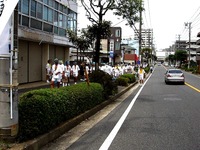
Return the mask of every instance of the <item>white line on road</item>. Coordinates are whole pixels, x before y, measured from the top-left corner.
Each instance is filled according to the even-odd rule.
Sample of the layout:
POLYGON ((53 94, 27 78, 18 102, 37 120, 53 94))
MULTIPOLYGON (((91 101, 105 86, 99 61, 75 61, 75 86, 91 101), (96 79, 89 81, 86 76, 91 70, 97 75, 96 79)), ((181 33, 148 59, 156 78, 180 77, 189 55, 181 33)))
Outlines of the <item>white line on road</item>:
POLYGON ((108 136, 104 142, 99 149, 100 150, 107 150, 110 146, 112 142, 117 134, 123 123, 128 115, 134 104, 137 98, 141 92, 143 88, 151 76, 152 74, 147 78, 147 79, 143 85, 132 100, 128 107, 123 114, 117 123, 108 136))

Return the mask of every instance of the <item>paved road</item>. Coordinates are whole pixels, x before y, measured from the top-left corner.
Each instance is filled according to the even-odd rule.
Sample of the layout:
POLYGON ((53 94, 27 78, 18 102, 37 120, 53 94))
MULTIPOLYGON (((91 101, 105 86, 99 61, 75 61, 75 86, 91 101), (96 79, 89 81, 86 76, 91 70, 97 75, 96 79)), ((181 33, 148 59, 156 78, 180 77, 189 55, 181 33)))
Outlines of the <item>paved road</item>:
POLYGON ((200 150, 200 121, 199 117, 200 111, 200 89, 200 78, 186 73, 186 85, 171 84, 167 86, 164 82, 164 78, 165 68, 162 66, 157 66, 154 71, 143 87, 137 86, 130 90, 130 93, 116 101, 117 105, 108 111, 104 110, 92 118, 84 122, 78 127, 65 134, 59 139, 47 145, 42 149, 54 150, 52 149, 85 150, 99 150, 97 149, 106 150, 106 149, 113 150, 200 150))

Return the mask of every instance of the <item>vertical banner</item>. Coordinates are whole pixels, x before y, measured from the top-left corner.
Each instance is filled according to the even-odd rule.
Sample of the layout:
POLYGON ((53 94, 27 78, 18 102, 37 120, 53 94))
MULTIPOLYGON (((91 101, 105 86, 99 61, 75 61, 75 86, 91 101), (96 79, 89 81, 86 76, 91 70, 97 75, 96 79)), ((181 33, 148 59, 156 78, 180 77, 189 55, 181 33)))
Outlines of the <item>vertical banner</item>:
POLYGON ((5 27, 0 37, 0 42, 1 40, 0 45, 0 54, 9 54, 10 49, 11 45, 11 31, 10 33, 11 29, 11 16, 5 27))
POLYGON ((9 52, 11 36, 11 30, 10 32, 11 26, 11 19, 10 19, 13 12, 18 2, 18 0, 0 0, 0 23, 1 21, 0 26, 0 54, 8 54, 9 52))

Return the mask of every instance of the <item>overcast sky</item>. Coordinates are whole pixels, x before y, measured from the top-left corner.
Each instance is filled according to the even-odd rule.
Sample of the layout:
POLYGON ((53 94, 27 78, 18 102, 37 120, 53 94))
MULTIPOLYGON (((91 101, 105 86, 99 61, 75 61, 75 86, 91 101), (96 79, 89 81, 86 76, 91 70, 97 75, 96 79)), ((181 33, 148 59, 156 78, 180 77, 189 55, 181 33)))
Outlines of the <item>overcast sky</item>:
MULTIPOLYGON (((185 22, 192 22, 191 36, 191 40, 197 40, 197 33, 200 32, 200 0, 143 0, 145 9, 145 11, 143 14, 143 24, 144 22, 143 28, 153 28, 154 39, 154 43, 157 50, 161 50, 162 49, 167 48, 173 44, 178 39, 179 35, 181 40, 189 40, 189 30, 185 26, 185 22)), ((127 22, 116 16, 112 15, 112 12, 108 12, 104 19, 112 21, 112 26, 118 26, 122 27, 122 38, 134 38, 134 30, 125 25, 127 22)), ((79 3, 78 12, 78 29, 87 27, 90 23, 85 16, 85 11, 83 7, 79 3)), ((138 24, 135 25, 138 27, 138 24)))

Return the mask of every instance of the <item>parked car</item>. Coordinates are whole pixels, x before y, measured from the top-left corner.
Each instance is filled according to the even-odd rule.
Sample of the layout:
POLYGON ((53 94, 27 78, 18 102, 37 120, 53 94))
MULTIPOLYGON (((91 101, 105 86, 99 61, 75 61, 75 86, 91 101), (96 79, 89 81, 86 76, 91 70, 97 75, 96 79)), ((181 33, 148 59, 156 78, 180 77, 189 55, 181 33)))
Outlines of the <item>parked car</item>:
POLYGON ((185 82, 185 77, 183 72, 181 71, 183 70, 177 69, 168 69, 165 74, 165 82, 166 84, 171 83, 176 83, 174 82, 178 83, 176 82, 184 84, 185 82))

